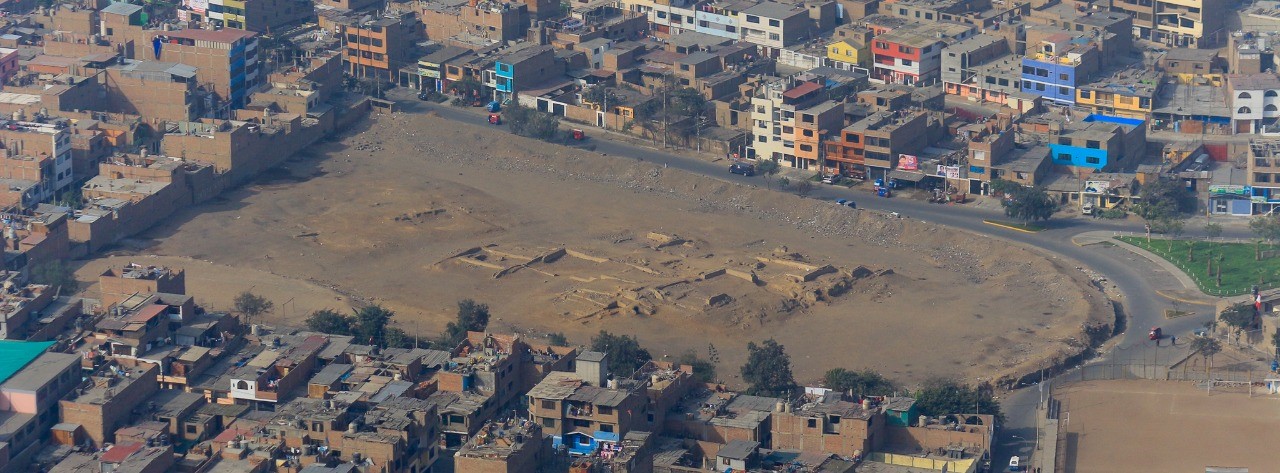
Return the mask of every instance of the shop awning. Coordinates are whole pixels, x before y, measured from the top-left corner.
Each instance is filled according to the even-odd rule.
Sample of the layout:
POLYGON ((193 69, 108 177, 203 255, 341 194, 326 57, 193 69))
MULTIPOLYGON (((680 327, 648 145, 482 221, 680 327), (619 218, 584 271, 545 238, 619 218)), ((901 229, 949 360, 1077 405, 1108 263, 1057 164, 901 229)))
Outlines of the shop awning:
POLYGON ((888 174, 888 178, 917 183, 923 180, 926 176, 921 173, 898 170, 891 170, 888 174))

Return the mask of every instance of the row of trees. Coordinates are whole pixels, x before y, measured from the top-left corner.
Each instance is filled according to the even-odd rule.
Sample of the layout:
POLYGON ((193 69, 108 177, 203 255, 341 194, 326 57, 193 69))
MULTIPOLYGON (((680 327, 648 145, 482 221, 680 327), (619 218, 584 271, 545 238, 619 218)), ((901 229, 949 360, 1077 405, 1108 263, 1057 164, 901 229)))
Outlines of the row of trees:
MULTIPOLYGON (((1003 415, 995 398, 993 386, 986 382, 977 386, 969 386, 950 379, 934 379, 926 381, 920 388, 914 391, 903 389, 880 374, 870 370, 856 371, 837 368, 824 373, 823 382, 827 388, 860 396, 879 396, 897 393, 907 394, 916 399, 916 405, 922 415, 937 416, 962 413, 969 414, 991 414, 1002 420, 1003 415)), ((743 380, 749 384, 747 394, 788 398, 796 395, 800 388, 794 379, 789 358, 783 346, 773 339, 768 339, 759 344, 748 342, 748 360, 740 369, 743 380)))
MULTIPOLYGON (((464 339, 468 331, 481 332, 487 328, 490 318, 488 306, 467 298, 458 302, 456 320, 449 323, 439 337, 425 342, 392 325, 395 312, 378 305, 367 305, 347 314, 329 308, 314 312, 304 321, 309 330, 336 335, 352 336, 357 342, 388 348, 405 348, 429 346, 450 350, 464 339)), ((801 387, 794 379, 790 359, 783 346, 772 338, 759 343, 748 342, 748 360, 740 369, 741 378, 748 384, 747 394, 789 398, 797 395, 801 387)), ((923 415, 941 415, 959 413, 973 413, 1000 414, 998 404, 994 402, 990 386, 971 387, 949 380, 936 380, 925 384, 921 389, 912 393, 917 399, 917 404, 923 415)), ((631 374, 653 358, 634 336, 615 334, 602 330, 589 341, 590 350, 604 353, 610 372, 631 374)), ((861 396, 885 395, 900 391, 897 385, 880 374, 870 370, 852 371, 838 368, 828 371, 822 380, 829 389, 861 396)), ((708 344, 706 359, 691 350, 676 358, 675 363, 691 366, 694 380, 707 383, 717 382, 716 364, 719 360, 716 346, 708 344)), ((275 306, 271 301, 246 291, 236 297, 235 309, 248 319, 269 312, 275 306)), ((549 337, 554 344, 567 345, 568 341, 563 333, 552 333, 549 337)))
POLYGON ((559 119, 554 115, 518 105, 514 105, 507 108, 503 115, 512 133, 521 136, 547 141, 555 141, 562 138, 559 128, 559 119))
POLYGON ((311 330, 328 334, 352 336, 357 342, 388 348, 407 348, 428 346, 446 350, 452 349, 465 338, 468 331, 484 332, 489 322, 490 314, 487 305, 475 302, 469 298, 458 302, 456 320, 447 324, 444 332, 434 339, 428 340, 421 340, 406 333, 403 329, 391 325, 394 317, 394 312, 379 305, 368 305, 355 310, 350 315, 329 309, 323 309, 312 313, 305 321, 307 327, 311 330))

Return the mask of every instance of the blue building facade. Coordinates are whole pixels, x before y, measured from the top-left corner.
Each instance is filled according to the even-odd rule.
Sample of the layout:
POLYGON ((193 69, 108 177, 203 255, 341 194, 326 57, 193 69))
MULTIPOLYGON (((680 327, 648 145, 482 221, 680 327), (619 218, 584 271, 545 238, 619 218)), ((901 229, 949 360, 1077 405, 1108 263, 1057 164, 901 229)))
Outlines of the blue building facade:
POLYGON ((1030 57, 1022 58, 1021 91, 1026 93, 1038 95, 1062 105, 1074 105, 1076 98, 1076 89, 1079 83, 1087 78, 1078 73, 1080 62, 1059 57, 1045 56, 1038 58, 1030 57))
POLYGON ((1049 144, 1053 164, 1100 170, 1121 159, 1126 151, 1120 142, 1115 142, 1111 139, 1115 134, 1116 127, 1106 125, 1118 125, 1125 134, 1134 129, 1145 126, 1145 120, 1094 114, 1084 118, 1080 124, 1063 131, 1057 142, 1049 144))
POLYGON ((514 92, 514 65, 500 61, 496 61, 494 66, 495 84, 495 91, 502 97, 508 97, 514 92))

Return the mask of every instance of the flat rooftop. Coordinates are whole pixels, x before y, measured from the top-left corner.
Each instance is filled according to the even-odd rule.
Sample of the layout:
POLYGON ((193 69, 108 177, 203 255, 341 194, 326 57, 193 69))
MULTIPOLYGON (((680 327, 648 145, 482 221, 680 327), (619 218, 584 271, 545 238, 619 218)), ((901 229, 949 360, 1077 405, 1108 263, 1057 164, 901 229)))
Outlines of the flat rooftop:
POLYGON ((32 360, 0 385, 0 390, 13 391, 35 392, 69 368, 79 364, 80 356, 75 354, 44 352, 32 360))
MULTIPOLYGON (((0 340, 0 382, 5 382, 12 378, 19 372, 43 354, 55 342, 33 342, 9 340, 0 340)), ((47 366, 42 364, 37 369, 47 369, 47 366)))

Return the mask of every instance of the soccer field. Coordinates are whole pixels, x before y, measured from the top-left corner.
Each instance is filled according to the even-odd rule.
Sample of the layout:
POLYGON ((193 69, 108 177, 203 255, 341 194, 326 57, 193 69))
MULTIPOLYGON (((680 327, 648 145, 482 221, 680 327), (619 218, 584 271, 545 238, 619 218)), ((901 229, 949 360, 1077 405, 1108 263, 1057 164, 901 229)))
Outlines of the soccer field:
POLYGON ((1059 451, 1065 457, 1066 472, 1204 472, 1206 466, 1248 467, 1252 472, 1275 471, 1280 467, 1280 450, 1273 448, 1280 440, 1280 396, 1259 394, 1260 388, 1255 387, 1252 399, 1246 387, 1216 387, 1209 393, 1191 382, 1135 380, 1074 382, 1056 389, 1055 394, 1062 403, 1060 421, 1063 425, 1059 451))

